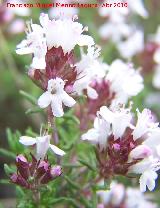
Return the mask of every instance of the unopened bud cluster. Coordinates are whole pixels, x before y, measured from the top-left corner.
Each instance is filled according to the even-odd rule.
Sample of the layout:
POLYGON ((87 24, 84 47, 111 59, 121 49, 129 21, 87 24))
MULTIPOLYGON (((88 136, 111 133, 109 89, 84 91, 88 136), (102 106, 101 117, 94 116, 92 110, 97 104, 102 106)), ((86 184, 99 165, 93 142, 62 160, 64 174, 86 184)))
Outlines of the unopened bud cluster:
POLYGON ((26 188, 29 189, 36 189, 41 185, 46 184, 55 179, 62 174, 62 171, 60 166, 51 166, 48 161, 47 159, 41 160, 42 159, 38 160, 32 155, 31 156, 32 159, 31 162, 28 161, 26 157, 22 155, 18 155, 16 158, 16 161, 17 173, 13 173, 10 178, 11 182, 26 188))

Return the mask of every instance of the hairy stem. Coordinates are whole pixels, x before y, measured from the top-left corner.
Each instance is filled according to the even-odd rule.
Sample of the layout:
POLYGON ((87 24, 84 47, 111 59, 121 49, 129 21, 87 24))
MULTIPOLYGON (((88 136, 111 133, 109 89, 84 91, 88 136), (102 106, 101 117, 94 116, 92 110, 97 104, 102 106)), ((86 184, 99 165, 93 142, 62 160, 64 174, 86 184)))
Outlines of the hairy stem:
POLYGON ((37 207, 38 208, 40 208, 40 193, 38 189, 34 190, 33 191, 33 198, 37 207))
POLYGON ((57 145, 59 143, 59 139, 57 130, 56 126, 55 117, 53 116, 51 106, 49 106, 48 111, 48 122, 53 131, 52 132, 52 137, 55 145, 57 145))

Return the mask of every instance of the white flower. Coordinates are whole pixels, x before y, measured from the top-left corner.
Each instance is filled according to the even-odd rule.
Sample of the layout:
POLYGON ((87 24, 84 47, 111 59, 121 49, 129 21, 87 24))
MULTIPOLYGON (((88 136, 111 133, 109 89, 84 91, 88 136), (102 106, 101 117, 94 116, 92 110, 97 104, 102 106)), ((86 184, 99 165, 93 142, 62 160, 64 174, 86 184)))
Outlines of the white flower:
POLYGON ((145 171, 141 176, 139 181, 140 183, 140 188, 141 192, 145 192, 146 191, 146 187, 149 187, 147 188, 151 191, 153 191, 153 190, 155 187, 155 180, 157 179, 158 175, 155 171, 151 170, 147 170, 149 171, 145 171))
POLYGON ((131 114, 129 109, 123 109, 123 108, 118 110, 114 112, 113 112, 110 110, 105 106, 103 106, 102 108, 101 106, 99 113, 106 121, 112 125, 112 131, 115 139, 121 138, 123 135, 126 129, 126 128, 130 126, 130 122, 132 118, 131 114))
POLYGON ((138 53, 140 53, 144 48, 144 33, 142 31, 138 30, 136 31, 124 41, 119 42, 117 46, 118 49, 121 56, 128 59, 129 58, 131 58, 138 53))
POLYGON ((25 28, 25 24, 24 20, 23 20, 19 18, 18 18, 12 22, 8 28, 8 32, 12 34, 16 34, 21 33, 23 32, 25 28))
POLYGON ((60 78, 56 78, 48 81, 48 86, 47 91, 42 94, 39 98, 38 100, 38 104, 41 108, 45 108, 51 105, 53 115, 57 117, 60 117, 64 115, 62 104, 63 104, 66 106, 71 107, 76 103, 75 100, 64 91, 64 85, 65 85, 64 81, 60 78))
MULTIPOLYGON (((160 64, 158 64, 155 68, 155 72, 153 77, 153 81, 152 82, 154 87, 158 89, 160 89, 160 64)), ((160 58, 160 53, 159 56, 160 58)))
POLYGON ((104 24, 99 28, 99 32, 100 36, 104 39, 106 39, 110 38, 113 42, 117 43, 121 41, 122 38, 126 38, 130 35, 131 31, 131 27, 127 24, 123 22, 114 23, 110 22, 108 22, 104 24))
POLYGON ((45 57, 47 50, 46 40, 44 36, 44 32, 43 28, 39 25, 35 24, 32 24, 28 23, 28 26, 27 39, 22 41, 21 43, 17 45, 17 48, 16 53, 21 55, 28 54, 33 54, 33 58, 32 62, 31 67, 38 69, 45 69, 46 66, 45 57))
POLYGON ((86 35, 81 34, 87 29, 85 28, 83 28, 82 24, 78 23, 79 22, 74 22, 74 20, 70 18, 65 18, 64 16, 60 19, 56 19, 58 20, 53 19, 53 20, 48 22, 47 26, 45 31, 48 49, 51 49, 53 46, 57 48, 61 46, 64 52, 64 53, 68 53, 72 51, 76 45, 83 46, 89 46, 94 45, 93 37, 86 35))
POLYGON ((135 70, 131 64, 127 64, 120 60, 115 60, 111 65, 109 68, 108 73, 106 76, 106 79, 110 81, 110 89, 114 94, 115 92, 115 97, 112 104, 113 106, 118 104, 120 103, 125 104, 131 96, 136 96, 143 88, 143 79, 139 72, 135 70))
POLYGON ((141 17, 146 18, 148 17, 148 13, 143 4, 143 1, 141 0, 135 0, 133 4, 133 1, 132 0, 128 0, 129 9, 130 9, 134 12, 141 16, 141 17))
POLYGON ((109 123, 108 123, 103 119, 97 117, 94 121, 94 128, 93 128, 89 130, 88 131, 88 132, 82 135, 82 140, 87 140, 94 144, 99 144, 100 148, 101 151, 106 148, 107 144, 107 141, 110 130, 110 126, 109 123))
MULTIPOLYGON (((113 7, 108 7, 106 10, 106 7, 101 7, 99 10, 99 14, 104 17, 108 17, 107 22, 102 25, 99 30, 100 36, 105 39, 111 38, 112 41, 116 43, 120 41, 123 38, 125 38, 129 36, 131 32, 131 28, 125 21, 129 11, 127 7, 122 7, 124 8, 115 7, 113 10, 113 7)), ((103 3, 110 3, 113 4, 118 2, 115 0, 108 0, 103 3)), ((118 1, 121 2, 123 1, 118 1)))
POLYGON ((49 9, 49 16, 52 18, 57 18, 62 14, 67 17, 73 17, 73 16, 78 14, 78 10, 77 8, 69 7, 59 7, 61 8, 57 7, 52 7, 54 8, 49 9))
POLYGON ((150 130, 157 127, 158 125, 158 123, 154 123, 153 121, 153 117, 150 110, 146 109, 143 110, 141 114, 137 108, 138 120, 136 126, 134 129, 133 133, 132 133, 134 141, 135 140, 139 138, 145 134, 149 132, 149 130, 150 130))
POLYGON ((65 16, 61 16, 57 19, 49 20, 49 18, 47 14, 42 13, 40 16, 39 20, 41 25, 35 24, 28 24, 27 38, 20 43, 17 47, 16 53, 21 55, 24 54, 28 54, 32 53, 34 57, 33 56, 33 61, 31 67, 38 69, 45 69, 46 65, 45 60, 45 56, 47 52, 47 48, 49 51, 52 47, 59 48, 57 47, 62 47, 64 54, 68 53, 72 51, 76 45, 83 46, 89 46, 94 45, 94 43, 93 38, 87 35, 83 35, 82 33, 87 30, 87 28, 83 28, 83 26, 79 23, 70 18, 65 18, 65 16))
POLYGON ((147 191, 146 190, 146 186, 151 192, 155 187, 155 181, 158 176, 159 175, 155 172, 160 169, 160 163, 158 159, 154 158, 152 157, 154 156, 149 156, 151 157, 146 158, 141 161, 130 167, 129 172, 130 173, 142 174, 141 175, 139 180, 140 186, 140 190, 143 192, 147 191))
POLYGON ((159 65, 160 65, 160 25, 157 30, 156 34, 151 37, 151 41, 155 42, 157 45, 158 46, 154 54, 154 58, 153 56, 155 62, 159 65))
POLYGON ((159 25, 156 33, 154 36, 154 42, 158 44, 160 43, 160 27, 159 25))
MULTIPOLYGON (((109 18, 109 22, 115 23, 119 23, 124 22, 125 19, 129 13, 129 11, 127 7, 115 7, 113 10, 113 7, 107 7, 109 8, 104 7, 100 7, 99 10, 99 12, 100 16, 104 17, 108 17, 109 18)), ((115 3, 117 3, 117 0, 108 0, 104 2, 104 4, 107 3, 111 3, 113 5, 115 3)), ((122 0, 119 0, 119 2, 122 2, 122 0)))
POLYGON ((157 208, 156 204, 153 204, 155 203, 149 201, 149 200, 139 189, 135 188, 127 188, 126 191, 125 206, 125 207, 130 208, 157 208))
POLYGON ((78 74, 77 79, 74 84, 73 86, 73 90, 79 95, 82 95, 84 89, 85 90, 86 88, 87 92, 87 95, 92 99, 96 99, 98 96, 97 91, 93 89, 90 85, 96 78, 97 80, 104 77, 108 68, 108 65, 101 62, 102 61, 98 59, 100 51, 100 48, 96 48, 93 46, 88 48, 87 54, 82 53, 82 60, 75 65, 76 66, 77 74, 78 74))
MULTIPOLYGON (((118 184, 114 181, 113 181, 110 186, 110 190, 101 190, 97 191, 98 196, 100 196, 102 203, 107 206, 109 204, 113 205, 111 206, 119 207, 125 196, 125 189, 123 185, 122 184, 118 184)), ((101 183, 100 184, 101 186, 101 183)))
POLYGON ((152 155, 155 157, 158 157, 159 159, 160 155, 160 128, 158 127, 153 128, 155 129, 150 129, 150 131, 147 138, 143 143, 143 144, 148 146, 152 151, 152 155))
MULTIPOLYGON (((9 10, 10 13, 14 13, 16 15, 24 17, 26 16, 30 16, 31 14, 31 10, 29 8, 25 7, 21 7, 20 9, 17 7, 10 7, 9 10)), ((8 3, 17 4, 22 4, 26 3, 26 0, 13 0, 11 1, 7 0, 8 3)))
POLYGON ((25 136, 21 136, 19 142, 24 145, 26 146, 30 146, 36 144, 37 152, 37 159, 43 159, 45 156, 49 148, 56 154, 62 156, 66 153, 65 152, 54 145, 50 144, 50 135, 45 135, 47 136, 42 136, 34 138, 32 137, 25 136))
POLYGON ((160 47, 159 47, 154 54, 154 59, 156 63, 160 64, 160 47))

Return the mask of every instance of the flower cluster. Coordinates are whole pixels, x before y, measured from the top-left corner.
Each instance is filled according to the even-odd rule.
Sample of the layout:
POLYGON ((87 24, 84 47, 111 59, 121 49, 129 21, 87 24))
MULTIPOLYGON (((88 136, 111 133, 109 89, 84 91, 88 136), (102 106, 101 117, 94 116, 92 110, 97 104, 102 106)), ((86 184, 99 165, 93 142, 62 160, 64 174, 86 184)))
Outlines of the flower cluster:
MULTIPOLYGON (((30 22, 27 26, 27 37, 17 47, 16 54, 32 54, 32 62, 28 71, 28 75, 35 84, 44 91, 38 99, 37 104, 41 109, 47 109, 47 116, 48 120, 47 127, 43 135, 41 134, 35 138, 26 136, 21 136, 19 142, 24 145, 29 146, 36 145, 36 156, 32 156, 32 161, 30 162, 22 155, 17 156, 16 160, 17 170, 17 174, 11 175, 11 181, 24 187, 29 189, 33 189, 52 180, 61 174, 61 168, 58 166, 51 167, 46 157, 47 151, 50 150, 60 157, 66 153, 55 145, 59 145, 59 141, 56 141, 55 134, 58 134, 54 117, 62 117, 64 114, 64 105, 71 108, 75 105, 75 111, 81 122, 81 129, 88 129, 89 122, 94 120, 94 127, 86 133, 82 135, 82 140, 87 140, 96 146, 95 150, 98 163, 100 177, 106 180, 111 179, 116 175, 130 176, 140 174, 140 191, 145 192, 147 188, 151 191, 155 188, 155 181, 158 175, 157 172, 160 168, 160 140, 159 142, 160 131, 159 124, 154 122, 153 116, 149 110, 145 109, 141 112, 137 111, 137 121, 131 112, 131 108, 124 107, 132 97, 138 95, 142 90, 144 86, 142 77, 139 70, 135 69, 131 62, 125 62, 119 59, 114 60, 110 65, 104 63, 100 57, 100 48, 94 42, 91 36, 84 34, 88 29, 77 22, 77 16, 73 17, 62 15, 50 20, 47 14, 41 14, 39 19, 40 25, 30 22), (83 103, 76 104, 77 95, 83 97, 83 103), (80 58, 76 58, 76 48, 80 49, 80 58)), ((122 56, 129 59, 143 48, 143 32, 135 30, 134 26, 129 26, 126 20, 130 10, 134 11, 145 18, 148 14, 141 1, 136 0, 134 5, 128 0, 129 7, 125 8, 110 10, 104 10, 108 13, 101 16, 107 15, 109 20, 105 26, 105 30, 101 28, 101 32, 106 32, 108 36, 112 36, 113 41, 117 43, 122 56), (113 34, 108 33, 112 30, 113 34)), ((123 205, 112 204, 112 199, 109 203, 110 208, 115 206, 126 207, 130 207, 126 204, 130 197, 126 198, 123 190, 121 194, 121 199, 116 201, 123 205)), ((125 193, 129 194, 130 190, 125 193)))
MULTIPOLYGON (((103 72, 100 79, 100 74, 99 77, 95 77, 94 81, 92 83, 92 88, 95 89, 99 96, 95 99, 90 99, 89 96, 84 104, 77 107, 77 115, 80 119, 81 123, 81 128, 85 130, 86 122, 86 117, 88 121, 89 120, 93 120, 95 118, 96 114, 100 107, 104 105, 109 106, 113 108, 117 106, 121 103, 122 104, 126 104, 131 97, 135 96, 140 92, 142 91, 143 87, 143 79, 138 70, 135 70, 132 63, 126 63, 121 60, 117 59, 118 60, 113 61, 111 65, 110 66, 106 66, 106 70, 99 70, 99 73, 103 72), (84 107, 85 104, 85 109, 84 107)), ((103 67, 103 63, 101 63, 101 68, 103 67)))
POLYGON ((123 185, 116 182, 112 182, 109 191, 105 190, 103 191, 101 190, 97 192, 97 193, 100 198, 102 203, 98 205, 98 208, 136 208, 157 208, 157 205, 150 200, 148 196, 148 199, 147 196, 140 192, 138 189, 134 188, 125 188, 123 185))
MULTIPOLYGON (((112 42, 116 43, 118 49, 121 56, 125 58, 130 58, 134 56, 136 54, 142 51, 144 47, 144 35, 142 30, 141 29, 137 29, 137 27, 128 21, 130 15, 135 13, 139 15, 144 18, 148 18, 148 13, 144 7, 142 1, 143 0, 138 0, 134 1, 134 3, 130 0, 128 2, 127 0, 128 6, 129 7, 115 7, 114 9, 111 7, 107 8, 103 7, 100 8, 99 11, 100 16, 105 17, 107 17, 107 22, 102 25, 99 30, 99 32, 100 36, 104 39, 110 39, 113 41, 112 42)), ((104 3, 109 3, 113 4, 118 2, 116 1, 118 0, 114 0, 109 1, 104 1, 104 3)), ((121 1, 117 1, 120 3, 124 3, 124 1, 122 0, 121 1)))
POLYGON ((48 182, 53 180, 62 174, 61 167, 59 166, 54 166, 52 167, 49 163, 47 159, 38 160, 32 155, 31 154, 32 159, 31 162, 28 161, 26 157, 22 155, 18 155, 16 158, 16 161, 17 173, 13 173, 10 178, 11 182, 26 188, 29 189, 36 190, 40 185, 47 184, 48 182))
MULTIPOLYGON (((7 0, 5 2, 1 2, 0 13, 0 24, 2 27, 3 29, 3 26, 5 31, 8 35, 11 34, 15 34, 22 33, 24 31, 25 27, 25 23, 23 19, 19 17, 23 17, 28 16, 32 13, 31 12, 29 8, 23 8, 19 9, 15 7, 11 7, 9 10, 6 6, 7 2, 10 2, 7 0), (7 24, 7 28, 6 29, 5 24, 7 24)), ((23 2, 20 0, 16 0, 18 1, 13 0, 12 3, 21 3, 23 2)), ((23 3, 27 1, 22 1, 24 2, 23 3)))
POLYGON ((146 191, 146 186, 151 192, 155 186, 155 181, 158 175, 157 175, 156 171, 160 169, 160 153, 159 155, 160 141, 159 139, 160 135, 160 128, 158 127, 158 123, 154 123, 151 113, 148 109, 144 109, 141 114, 137 109, 138 119, 135 125, 133 123, 134 119, 129 109, 122 108, 116 109, 113 111, 109 110, 105 105, 97 112, 97 116, 94 122, 94 128, 90 129, 86 134, 82 135, 82 140, 88 140, 97 146, 96 151, 97 158, 99 163, 99 167, 100 175, 106 179, 111 178, 115 175, 141 174, 139 182, 141 191, 146 191))
POLYGON ((63 116, 63 110, 62 105, 64 104, 66 106, 71 107, 75 104, 75 100, 68 94, 80 94, 86 89, 88 96, 92 98, 92 99, 97 98, 97 94, 95 90, 91 88, 90 84, 93 78, 97 76, 98 68, 94 73, 94 69, 96 69, 99 63, 97 59, 99 55, 99 49, 96 49, 92 37, 82 34, 88 28, 82 26, 81 24, 75 21, 77 17, 69 18, 62 16, 57 19, 49 20, 48 15, 44 14, 41 14, 40 19, 40 25, 34 24, 28 24, 27 38, 20 43, 17 47, 16 53, 21 54, 33 54, 33 58, 28 75, 39 87, 45 91, 43 95, 38 99, 38 104, 41 108, 45 108, 51 105, 53 116, 59 117, 63 116), (82 56, 82 60, 75 64, 74 51, 75 45, 83 46, 87 46, 88 50, 87 55, 83 54, 82 56))
POLYGON ((160 74, 160 25, 157 30, 157 32, 154 38, 154 40, 153 40, 156 46, 156 48, 155 52, 153 56, 153 58, 156 64, 155 69, 155 73, 153 79, 153 86, 159 89, 160 87, 160 80, 159 82, 160 74))

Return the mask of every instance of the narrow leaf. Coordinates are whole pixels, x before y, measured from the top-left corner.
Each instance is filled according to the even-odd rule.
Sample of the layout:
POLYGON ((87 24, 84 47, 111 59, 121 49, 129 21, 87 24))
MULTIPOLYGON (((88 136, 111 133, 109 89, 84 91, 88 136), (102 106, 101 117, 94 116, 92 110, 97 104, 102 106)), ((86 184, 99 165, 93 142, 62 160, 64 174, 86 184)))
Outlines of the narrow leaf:
POLYGON ((28 93, 24 91, 20 90, 20 94, 24 97, 31 103, 35 105, 37 105, 37 100, 32 96, 28 93))

